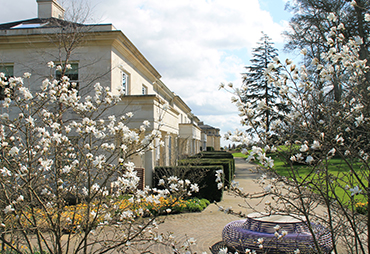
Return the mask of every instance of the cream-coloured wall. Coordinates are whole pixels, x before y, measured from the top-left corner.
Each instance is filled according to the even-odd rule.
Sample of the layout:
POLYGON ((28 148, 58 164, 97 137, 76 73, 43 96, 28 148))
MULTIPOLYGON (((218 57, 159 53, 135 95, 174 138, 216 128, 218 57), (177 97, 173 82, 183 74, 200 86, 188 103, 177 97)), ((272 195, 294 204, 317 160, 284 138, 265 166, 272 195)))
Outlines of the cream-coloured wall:
POLYGON ((136 68, 130 62, 127 58, 128 56, 120 52, 116 48, 112 48, 111 52, 112 58, 112 76, 111 80, 113 91, 118 94, 118 90, 122 85, 122 72, 125 72, 129 77, 129 84, 128 95, 142 95, 142 85, 145 85, 147 88, 147 94, 156 94, 153 89, 153 85, 149 78, 145 76, 136 68))
MULTIPOLYGON (((12 48, 0 48, 0 64, 14 64, 14 76, 23 76, 23 72, 30 72, 32 75, 30 79, 26 81, 25 85, 33 91, 39 90, 42 80, 55 74, 55 72, 50 70, 47 66, 48 61, 54 61, 56 65, 60 64, 60 60, 58 52, 55 48, 46 47, 43 43, 26 43, 22 44, 17 44, 12 48)), ((110 86, 110 52, 109 47, 99 46, 91 46, 89 47, 83 47, 76 49, 70 57, 69 62, 78 63, 79 69, 79 78, 80 88, 84 87, 91 83, 99 82, 104 86, 110 86)), ((93 90, 91 89, 80 89, 82 94, 83 95, 93 90)))

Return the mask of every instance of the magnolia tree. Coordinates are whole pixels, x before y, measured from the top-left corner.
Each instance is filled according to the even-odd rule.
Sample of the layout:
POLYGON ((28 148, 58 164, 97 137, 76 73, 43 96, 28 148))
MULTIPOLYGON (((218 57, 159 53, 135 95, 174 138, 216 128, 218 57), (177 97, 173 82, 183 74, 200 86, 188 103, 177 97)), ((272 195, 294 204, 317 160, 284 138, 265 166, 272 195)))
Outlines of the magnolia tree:
MULTIPOLYGON (((275 112, 283 116, 283 120, 277 120, 272 122, 268 131, 249 103, 242 100, 241 96, 248 88, 246 84, 239 88, 233 88, 231 83, 228 88, 222 87, 234 93, 232 100, 237 105, 242 124, 251 127, 265 147, 254 146, 247 159, 251 161, 256 159, 263 167, 265 174, 258 180, 263 187, 263 192, 246 195, 235 185, 231 185, 231 190, 239 194, 253 198, 264 198, 266 202, 265 212, 272 214, 276 213, 303 216, 315 240, 313 252, 322 253, 319 237, 313 225, 318 223, 325 226, 331 233, 334 246, 334 253, 370 253, 369 234, 369 205, 370 193, 369 184, 370 166, 369 162, 370 142, 370 85, 365 77, 369 69, 365 60, 361 60, 358 53, 361 45, 366 38, 353 38, 348 41, 344 40, 343 32, 344 26, 341 24, 327 32, 327 43, 330 48, 328 52, 322 53, 321 58, 324 62, 320 62, 315 57, 310 66, 297 67, 288 59, 282 63, 277 56, 264 71, 269 83, 277 87, 282 101, 286 101, 291 110, 290 113, 275 112), (333 95, 333 88, 338 85, 342 87, 343 93, 339 102, 333 95), (274 166, 274 156, 285 163, 282 170, 277 172, 274 166), (279 67, 280 73, 274 72, 279 67)), ((228 139, 248 145, 254 142, 246 132, 237 131, 226 135, 228 139)), ((370 15, 366 15, 365 20, 370 22, 370 15)), ((276 241, 282 241, 278 233, 276 241)), ((332 13, 328 18, 336 18, 332 13)), ((306 54, 307 50, 302 50, 302 54, 306 54)))
MULTIPOLYGON (((82 99, 74 87, 65 75, 61 80, 44 80, 38 92, 31 93, 27 79, 31 74, 25 73, 23 78, 8 78, 0 72, 0 84, 5 90, 6 97, 2 105, 3 109, 0 115, 0 242, 1 252, 22 253, 95 253, 136 251, 140 252, 154 243, 169 243, 171 236, 157 236, 155 229, 157 225, 156 215, 170 210, 152 212, 142 206, 143 201, 154 206, 162 198, 172 195, 179 197, 197 189, 197 185, 193 185, 188 181, 180 181, 176 178, 170 178, 166 184, 172 188, 159 190, 146 188, 142 190, 137 189, 139 179, 129 157, 155 149, 152 141, 160 136, 160 130, 148 131, 150 123, 146 121, 136 130, 129 129, 125 122, 134 115, 129 112, 121 116, 110 115, 110 109, 120 101, 120 95, 114 95, 109 89, 96 84, 92 95, 82 99)), ((50 62, 49 67, 61 71, 62 67, 50 62)))

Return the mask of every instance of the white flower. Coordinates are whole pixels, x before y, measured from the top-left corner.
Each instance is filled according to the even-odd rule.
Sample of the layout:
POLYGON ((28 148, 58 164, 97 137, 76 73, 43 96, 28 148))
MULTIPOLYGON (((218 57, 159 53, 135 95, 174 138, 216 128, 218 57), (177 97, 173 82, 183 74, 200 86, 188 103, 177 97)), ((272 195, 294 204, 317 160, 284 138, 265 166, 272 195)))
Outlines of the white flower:
POLYGON ((314 142, 313 140, 313 145, 312 143, 311 148, 315 150, 320 149, 321 146, 319 142, 315 140, 314 142))
POLYGON ((301 152, 305 152, 309 150, 309 147, 305 144, 303 144, 300 149, 301 152))
POLYGON ((303 49, 302 49, 300 53, 304 55, 305 57, 307 54, 307 49, 305 48, 303 49))
POLYGON ((162 179, 160 179, 158 183, 161 187, 162 186, 165 184, 165 181, 162 179))
POLYGON ((335 22, 337 19, 336 15, 334 13, 330 13, 327 17, 328 20, 331 21, 335 22))
POLYGON ((301 153, 299 153, 295 155, 295 157, 297 160, 298 161, 302 161, 303 159, 303 157, 301 153))
POLYGON ((296 249, 294 252, 294 254, 300 254, 301 253, 299 249, 296 249))
POLYGON ((31 73, 27 72, 25 72, 23 76, 25 78, 30 78, 31 77, 31 73))
POLYGON ((2 177, 11 176, 12 175, 10 169, 9 171, 6 167, 2 167, 4 168, 0 169, 0 173, 4 176, 2 177))
POLYGON ((17 198, 17 202, 20 202, 24 200, 24 199, 23 195, 21 195, 17 198))
POLYGON ((47 63, 48 67, 50 68, 54 68, 55 66, 54 62, 52 61, 51 61, 47 63))
POLYGON ((336 152, 336 149, 334 148, 332 148, 328 153, 329 156, 334 156, 336 152))
POLYGON ((314 160, 315 159, 311 156, 307 156, 306 161, 306 163, 311 164, 314 160))
POLYGON ((199 192, 199 188, 197 183, 193 184, 192 183, 190 187, 191 191, 195 192, 199 192))
POLYGON ((357 128, 364 120, 364 118, 362 114, 358 117, 354 119, 356 120, 355 124, 357 128))
POLYGON ((218 253, 219 254, 228 254, 228 250, 226 246, 225 248, 220 249, 218 253))
POLYGON ((11 205, 9 205, 5 207, 4 212, 6 214, 15 210, 14 209, 11 205))
POLYGON ((349 189, 351 193, 351 196, 353 196, 361 193, 363 191, 357 186, 353 187, 355 188, 351 188, 349 189))
POLYGON ((277 224, 274 228, 276 230, 274 231, 279 231, 281 228, 281 226, 277 224))
POLYGON ((273 188, 271 184, 267 185, 265 188, 264 186, 264 191, 267 192, 271 192, 272 188, 273 188))
POLYGON ((10 151, 9 150, 9 155, 13 156, 19 153, 19 149, 16 147, 12 147, 10 151))
POLYGON ((370 22, 370 14, 366 13, 364 18, 365 18, 366 23, 367 22, 370 22))
POLYGON ((223 188, 223 184, 222 183, 218 183, 217 185, 218 189, 222 189, 223 188))
POLYGON ((163 105, 163 110, 165 111, 169 110, 170 107, 168 103, 167 103, 163 105))

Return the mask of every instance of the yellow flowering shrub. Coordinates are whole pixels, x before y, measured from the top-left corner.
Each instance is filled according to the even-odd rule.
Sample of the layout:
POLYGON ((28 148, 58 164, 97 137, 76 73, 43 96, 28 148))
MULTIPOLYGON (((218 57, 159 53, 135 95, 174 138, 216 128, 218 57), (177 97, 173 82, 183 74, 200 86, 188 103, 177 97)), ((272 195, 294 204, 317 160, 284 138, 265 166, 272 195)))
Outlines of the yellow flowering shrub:
MULTIPOLYGON (((136 217, 142 217, 154 215, 159 215, 189 211, 201 211, 210 203, 207 201, 202 201, 203 205, 199 205, 200 201, 197 199, 184 200, 183 198, 169 197, 165 198, 161 196, 157 202, 149 201, 145 199, 134 201, 128 198, 125 198, 118 201, 114 202, 109 210, 107 205, 92 203, 89 207, 86 203, 68 206, 64 207, 60 217, 63 227, 63 231, 68 232, 73 232, 77 229, 86 225, 88 221, 96 225, 103 222, 107 219, 107 215, 115 220, 120 221, 120 217, 115 215, 120 214, 125 211, 132 211, 136 217), (196 209, 193 209, 194 205, 200 206, 196 209)), ((21 224, 22 228, 32 230, 37 222, 37 228, 46 231, 51 228, 50 223, 54 222, 58 220, 57 215, 56 208, 45 209, 35 208, 33 213, 30 209, 24 211, 20 211, 15 214, 8 215, 5 219, 5 228, 10 228, 14 225, 21 224)))

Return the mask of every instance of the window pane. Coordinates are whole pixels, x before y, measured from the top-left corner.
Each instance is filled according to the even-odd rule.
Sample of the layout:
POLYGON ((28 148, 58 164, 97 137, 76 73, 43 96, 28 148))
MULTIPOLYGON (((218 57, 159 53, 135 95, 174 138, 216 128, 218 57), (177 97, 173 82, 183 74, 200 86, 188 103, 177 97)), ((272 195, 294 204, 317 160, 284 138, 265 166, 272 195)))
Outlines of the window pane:
MULTIPOLYGON (((66 69, 64 76, 67 76, 70 80, 71 81, 78 81, 79 77, 78 76, 78 63, 73 63, 69 65, 71 65, 72 69, 66 69)), ((56 71, 56 79, 61 79, 62 77, 62 73, 60 71, 56 71)))
POLYGON ((127 74, 124 72, 122 72, 122 88, 125 95, 129 94, 128 93, 128 78, 129 78, 127 74))
POLYGON ((15 68, 11 65, 4 65, 6 66, 2 65, 4 66, 0 66, 0 72, 4 73, 6 77, 13 77, 14 73, 13 75, 13 68, 15 68))
MULTIPOLYGON (((0 72, 5 74, 5 75, 7 78, 15 76, 14 75, 14 66, 12 65, 0 65, 0 72)), ((5 96, 5 89, 9 87, 9 85, 8 85, 4 87, 0 86, 0 100, 4 100, 5 96)))

